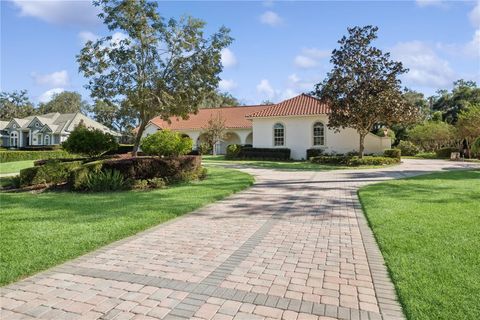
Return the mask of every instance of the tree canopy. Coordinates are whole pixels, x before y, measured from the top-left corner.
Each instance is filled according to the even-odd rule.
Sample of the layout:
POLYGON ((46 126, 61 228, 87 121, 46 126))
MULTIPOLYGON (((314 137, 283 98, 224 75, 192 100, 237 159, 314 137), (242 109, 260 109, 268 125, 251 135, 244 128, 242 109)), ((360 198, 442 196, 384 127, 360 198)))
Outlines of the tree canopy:
POLYGON ((344 36, 338 41, 340 48, 333 50, 330 62, 334 66, 324 81, 316 85, 314 94, 329 104, 330 112, 328 126, 337 130, 341 128, 350 127, 356 129, 360 137, 359 146, 359 155, 363 158, 365 136, 378 124, 389 126, 396 123, 404 123, 416 118, 418 113, 416 106, 405 99, 401 89, 401 81, 397 78, 406 71, 401 62, 391 61, 389 53, 385 53, 371 44, 377 37, 378 28, 373 26, 348 28, 348 36, 344 36))
POLYGON ((121 32, 123 38, 114 40, 111 36, 101 38, 94 42, 88 41, 77 57, 79 69, 89 80, 87 87, 91 92, 92 97, 114 103, 122 102, 135 113, 139 124, 132 154, 136 154, 145 127, 151 118, 158 116, 167 121, 171 116, 187 117, 190 112, 195 112, 208 95, 218 87, 219 74, 222 70, 221 60, 221 50, 229 45, 232 41, 227 28, 223 27, 208 38, 204 37, 206 23, 192 17, 184 17, 179 20, 171 19, 167 21, 160 17, 157 11, 158 3, 144 0, 133 1, 111 0, 98 0, 93 3, 102 10, 99 16, 111 32, 121 32))
POLYGON ((13 118, 22 118, 36 114, 33 104, 29 99, 27 90, 20 90, 22 91, 4 92, 0 92, 0 120, 9 121, 13 118))
POLYGON ((50 101, 45 103, 41 103, 38 108, 38 113, 43 114, 55 112, 62 113, 73 113, 80 112, 86 115, 89 111, 90 107, 87 102, 83 100, 81 95, 77 92, 71 91, 66 91, 59 93, 55 94, 50 101))
POLYGON ((236 106, 240 105, 240 104, 239 100, 229 93, 214 91, 206 97, 202 104, 201 104, 200 108, 214 108, 232 106, 236 106))

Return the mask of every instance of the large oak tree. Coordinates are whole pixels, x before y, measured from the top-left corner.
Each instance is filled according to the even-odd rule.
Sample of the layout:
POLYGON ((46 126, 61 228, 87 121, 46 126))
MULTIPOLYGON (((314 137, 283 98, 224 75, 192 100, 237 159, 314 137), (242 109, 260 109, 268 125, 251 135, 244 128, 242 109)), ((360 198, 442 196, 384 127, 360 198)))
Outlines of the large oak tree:
POLYGON ((406 100, 401 89, 401 81, 397 78, 406 71, 401 62, 391 61, 389 53, 385 53, 371 44, 377 37, 378 28, 373 26, 348 28, 348 36, 343 36, 338 42, 341 46, 332 52, 331 62, 333 67, 324 81, 316 85, 314 94, 328 103, 331 111, 328 126, 338 131, 342 128, 349 127, 356 129, 359 135, 359 155, 363 158, 365 137, 378 124, 389 126, 395 123, 405 122, 414 119, 417 114, 418 108, 406 100))
POLYGON ((88 41, 77 58, 80 70, 89 80, 87 88, 91 90, 92 97, 113 103, 125 102, 136 114, 138 121, 138 128, 134 143, 133 155, 137 152, 141 137, 148 122, 152 117, 159 116, 167 121, 172 116, 187 117, 189 113, 197 111, 199 104, 217 87, 219 80, 218 76, 222 69, 220 51, 231 43, 232 39, 227 28, 223 27, 208 38, 204 34, 205 22, 191 17, 185 17, 178 20, 173 19, 165 20, 158 14, 158 3, 142 0, 98 0, 93 3, 102 9, 100 17, 115 37, 109 36, 101 38, 94 42, 88 41))

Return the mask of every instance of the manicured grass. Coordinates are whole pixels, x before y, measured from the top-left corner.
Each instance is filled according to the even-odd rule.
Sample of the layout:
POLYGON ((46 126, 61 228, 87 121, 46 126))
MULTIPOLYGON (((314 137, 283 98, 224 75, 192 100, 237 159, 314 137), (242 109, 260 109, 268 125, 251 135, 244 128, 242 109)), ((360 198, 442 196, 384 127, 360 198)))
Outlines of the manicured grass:
POLYGON ((386 166, 370 166, 352 167, 343 165, 321 164, 312 163, 307 161, 278 161, 256 160, 226 160, 223 155, 216 156, 212 156, 204 155, 202 158, 202 163, 207 164, 236 165, 240 165, 248 167, 263 168, 269 169, 288 170, 322 171, 332 170, 349 169, 364 169, 377 168, 388 167, 386 166))
POLYGON ((8 283, 78 256, 101 246, 130 235, 186 213, 248 187, 254 182, 250 175, 235 170, 218 168, 210 168, 206 179, 202 181, 182 184, 163 189, 142 192, 136 191, 112 193, 62 193, 48 192, 39 194, 25 193, 0 193, 1 208, 0 217, 0 285, 8 283))
POLYGON ((365 212, 387 264, 405 310, 409 319, 480 319, 480 170, 438 173, 372 185, 360 189, 359 193, 365 212))
POLYGON ((24 160, 26 161, 22 161, 8 162, 0 163, 0 174, 15 173, 19 172, 21 169, 28 168, 33 166, 33 160, 24 160))

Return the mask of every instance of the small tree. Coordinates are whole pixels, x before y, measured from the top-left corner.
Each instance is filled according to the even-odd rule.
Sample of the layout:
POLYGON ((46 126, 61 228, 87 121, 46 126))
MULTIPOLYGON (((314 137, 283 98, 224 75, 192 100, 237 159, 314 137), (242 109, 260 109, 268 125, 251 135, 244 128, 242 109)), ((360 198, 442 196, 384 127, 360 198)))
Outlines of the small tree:
POLYGON ((448 147, 452 146, 456 144, 455 135, 455 128, 451 125, 441 121, 428 121, 421 124, 417 125, 408 131, 408 140, 419 146, 426 151, 435 151, 443 147, 448 147))
POLYGON ((193 143, 189 137, 184 137, 179 133, 164 129, 157 132, 142 139, 141 144, 141 148, 144 153, 149 155, 166 156, 168 157, 184 155, 191 151, 193 143))
POLYGON ((219 142, 226 138, 226 132, 225 120, 219 111, 215 116, 212 115, 208 121, 207 126, 203 128, 203 134, 208 144, 211 146, 213 155, 216 155, 216 150, 215 145, 219 142))
POLYGON ((480 137, 480 104, 475 104, 466 109, 462 110, 458 115, 458 120, 456 125, 458 137, 462 140, 465 140, 468 154, 470 154, 469 150, 472 143, 476 137, 480 137))
POLYGON ((108 151, 115 150, 118 148, 118 143, 113 135, 105 133, 100 130, 87 128, 81 123, 73 130, 67 139, 62 145, 63 149, 71 153, 83 155, 89 157, 96 157, 108 151))
POLYGON ((79 69, 89 81, 87 87, 91 92, 92 97, 115 103, 125 102, 136 115, 138 126, 134 142, 133 155, 137 152, 143 132, 149 120, 157 115, 166 121, 172 116, 187 117, 189 113, 197 111, 199 106, 209 94, 218 87, 219 74, 222 70, 221 59, 221 50, 229 45, 232 41, 227 28, 223 27, 209 38, 205 37, 205 22, 191 17, 184 17, 178 21, 174 19, 164 20, 158 15, 158 2, 143 0, 130 1, 118 0, 95 0, 94 4, 102 9, 100 17, 111 32, 122 35, 113 40, 111 36, 104 37, 94 42, 88 41, 78 56, 79 69))
POLYGON ((329 104, 330 110, 328 126, 338 131, 342 128, 349 127, 356 129, 359 135, 359 155, 363 158, 365 137, 378 123, 389 127, 393 124, 414 120, 417 116, 418 110, 416 106, 408 102, 403 95, 400 86, 399 76, 407 71, 400 62, 390 60, 390 55, 371 45, 372 41, 377 38, 377 27, 367 26, 361 27, 348 28, 349 35, 339 40, 340 48, 333 51, 331 61, 333 68, 322 83, 317 84, 314 94, 329 104))

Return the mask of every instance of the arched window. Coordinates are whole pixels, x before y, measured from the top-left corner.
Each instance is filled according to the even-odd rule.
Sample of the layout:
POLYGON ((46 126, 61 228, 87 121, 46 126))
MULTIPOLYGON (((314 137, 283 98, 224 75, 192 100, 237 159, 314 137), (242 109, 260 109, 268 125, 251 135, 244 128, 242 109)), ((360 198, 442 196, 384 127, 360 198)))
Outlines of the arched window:
POLYGON ((325 129, 324 124, 320 122, 316 122, 313 126, 313 145, 316 146, 321 146, 325 145, 325 129))
POLYGON ((49 135, 45 135, 44 140, 44 144, 46 145, 50 145, 50 137, 49 135))
POLYGON ((273 128, 274 138, 274 146, 284 146, 285 142, 285 130, 284 125, 280 123, 276 123, 273 128))
POLYGON ((14 131, 10 133, 10 147, 17 147, 18 145, 18 133, 15 131, 14 131))

